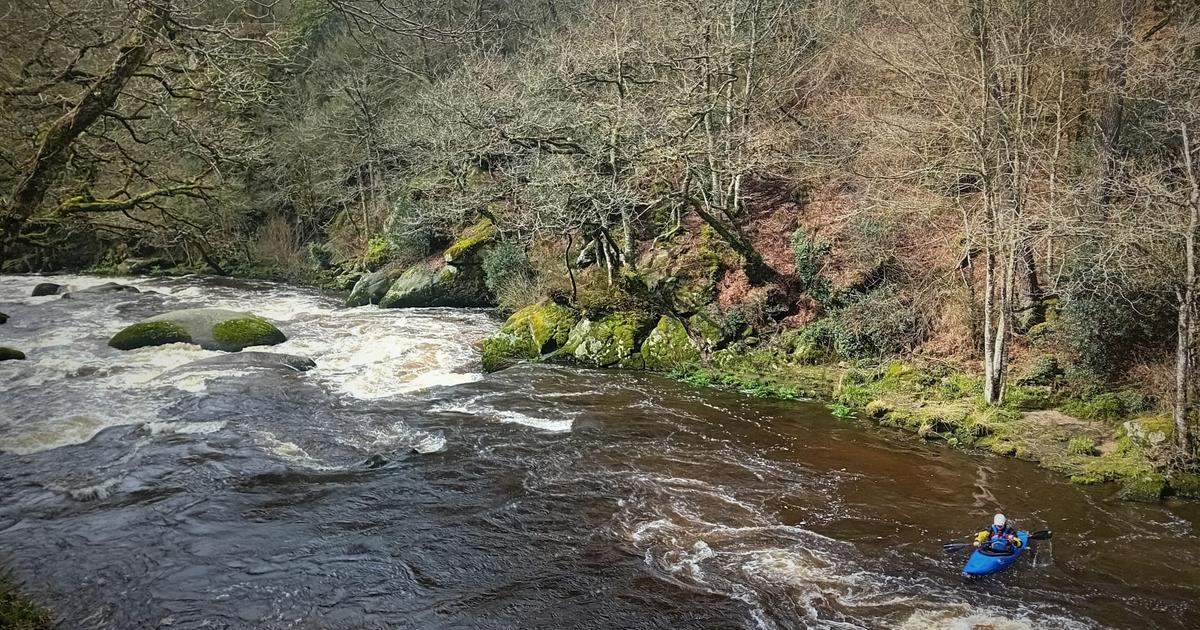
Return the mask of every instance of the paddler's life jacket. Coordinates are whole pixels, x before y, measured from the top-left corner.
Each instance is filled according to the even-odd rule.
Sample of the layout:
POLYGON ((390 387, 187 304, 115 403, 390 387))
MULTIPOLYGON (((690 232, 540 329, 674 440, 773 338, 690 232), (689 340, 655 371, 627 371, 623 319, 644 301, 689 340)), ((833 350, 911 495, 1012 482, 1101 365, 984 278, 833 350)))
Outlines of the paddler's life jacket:
MULTIPOLYGON (((988 528, 989 542, 1002 541, 1009 544, 1008 536, 1015 536, 1015 530, 1014 530, 1006 524, 1006 525, 999 527, 993 524, 988 528)), ((1019 547, 1020 543, 1019 538, 1011 543, 1019 547)))

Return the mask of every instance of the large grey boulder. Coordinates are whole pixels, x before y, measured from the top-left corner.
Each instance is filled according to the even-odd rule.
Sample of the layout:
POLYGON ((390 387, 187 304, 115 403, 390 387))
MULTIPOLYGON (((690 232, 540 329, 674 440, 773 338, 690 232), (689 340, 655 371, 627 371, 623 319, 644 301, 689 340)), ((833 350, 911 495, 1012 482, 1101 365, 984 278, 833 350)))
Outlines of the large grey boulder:
POLYGON ((112 337, 109 342, 110 346, 122 350, 173 343, 192 343, 206 349, 236 352, 246 347, 277 344, 286 341, 286 336, 270 322, 265 319, 249 313, 215 308, 200 308, 174 311, 149 318, 125 328, 112 337))
POLYGON ((477 266, 466 266, 460 267, 450 264, 435 266, 420 264, 405 271, 390 287, 379 303, 382 308, 430 307, 477 307, 490 306, 493 302, 484 281, 482 270, 477 266))
POLYGON ((396 272, 392 270, 382 270, 362 275, 355 284, 346 302, 346 306, 353 307, 362 306, 370 304, 379 304, 382 299, 389 289, 396 277, 396 272))
POLYGON ((184 365, 177 369, 183 370, 201 368, 201 369, 230 367, 242 369, 250 368, 290 370, 301 372, 307 371, 316 367, 316 363, 310 358, 290 354, 259 351, 247 351, 233 354, 226 354, 203 358, 184 365))
POLYGON ((66 288, 62 285, 54 283, 45 282, 37 284, 33 289, 31 295, 32 297, 36 297, 59 294, 61 292, 66 288))

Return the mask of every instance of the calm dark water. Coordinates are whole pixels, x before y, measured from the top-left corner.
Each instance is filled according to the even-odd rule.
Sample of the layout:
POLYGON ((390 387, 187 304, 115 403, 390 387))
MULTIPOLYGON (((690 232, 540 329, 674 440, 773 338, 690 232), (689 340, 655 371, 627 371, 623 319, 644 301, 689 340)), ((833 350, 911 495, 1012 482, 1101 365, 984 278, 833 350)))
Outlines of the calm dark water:
MULTIPOLYGON (((26 349, 30 361, 0 363, 0 557, 36 597, 54 606, 64 628, 1192 628, 1200 612, 1200 510, 1196 505, 1140 506, 1113 501, 1107 489, 1079 489, 1029 465, 999 458, 973 457, 830 417, 820 404, 764 402, 733 393, 697 389, 648 375, 527 365, 482 377, 473 345, 496 325, 486 312, 340 309, 335 300, 285 286, 186 279, 128 281, 156 293, 26 298, 39 278, 0 277, 0 310, 13 318, 0 328, 0 344, 26 349), (178 345, 123 353, 105 347, 108 336, 129 322, 171 308, 203 305, 246 308, 277 320, 291 340, 269 350, 310 356, 319 366, 306 374, 275 368, 188 366, 215 353, 178 345), (981 527, 1000 508, 1024 527, 1056 531, 1006 575, 970 583, 958 575, 965 556, 943 554, 939 544, 981 527)), ((100 279, 67 276, 59 281, 87 287, 100 279)))

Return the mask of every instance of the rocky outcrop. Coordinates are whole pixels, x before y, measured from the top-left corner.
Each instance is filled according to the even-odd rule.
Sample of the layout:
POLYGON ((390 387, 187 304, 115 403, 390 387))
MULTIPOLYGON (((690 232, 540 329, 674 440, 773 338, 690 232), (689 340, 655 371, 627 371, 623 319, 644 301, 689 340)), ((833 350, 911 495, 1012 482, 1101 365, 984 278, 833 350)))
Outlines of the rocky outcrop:
POLYGON ((483 250, 495 241, 497 230, 490 219, 484 218, 461 232, 458 237, 444 252, 444 261, 448 264, 456 266, 477 265, 481 263, 483 250))
POLYGON ((662 316, 655 327, 647 336, 641 347, 641 354, 647 370, 669 372, 697 365, 701 357, 699 349, 689 336, 683 322, 676 318, 668 316, 662 316))
POLYGON ((645 361, 640 351, 641 343, 658 321, 639 311, 619 311, 602 316, 599 320, 584 319, 574 326, 562 350, 563 354, 572 357, 581 364, 596 367, 614 367, 634 369, 645 368, 645 361))
POLYGON ((571 331, 579 320, 579 313, 567 307, 551 303, 524 307, 513 314, 497 333, 483 341, 483 367, 486 372, 494 372, 521 360, 534 360, 558 350, 566 344, 571 331))
POLYGON ((213 308, 202 308, 173 311, 152 317, 125 328, 110 339, 109 345, 120 350, 128 350, 171 343, 192 343, 206 349, 236 352, 246 347, 278 344, 286 340, 286 336, 269 321, 249 313, 213 308))
POLYGON ((434 266, 419 264, 406 271, 397 278, 379 302, 381 308, 432 307, 480 307, 492 305, 492 301, 479 267, 459 267, 449 264, 434 266))
POLYGON ((355 283, 346 303, 347 307, 356 307, 371 304, 379 304, 398 274, 395 270, 386 269, 362 275, 355 283))
POLYGON ((23 360, 27 358, 24 353, 18 350, 11 348, 0 346, 0 361, 17 360, 23 360))
POLYGON ((35 286, 32 291, 31 296, 36 297, 60 294, 65 288, 65 286, 54 283, 46 283, 40 283, 35 286))
POLYGON ((135 275, 147 273, 151 271, 165 269, 173 266, 170 261, 160 258, 130 258, 123 261, 116 266, 116 270, 119 274, 126 275, 135 275))

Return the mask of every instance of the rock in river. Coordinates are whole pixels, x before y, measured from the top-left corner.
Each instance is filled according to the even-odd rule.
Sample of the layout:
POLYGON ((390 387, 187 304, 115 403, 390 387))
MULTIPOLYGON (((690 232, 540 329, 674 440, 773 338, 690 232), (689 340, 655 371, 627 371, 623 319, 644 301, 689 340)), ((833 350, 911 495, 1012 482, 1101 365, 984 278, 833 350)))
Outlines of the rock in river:
POLYGON ((31 296, 36 297, 51 295, 55 295, 63 291, 66 288, 62 285, 46 282, 48 283, 39 283, 33 288, 31 296))
POLYGON ((18 350, 6 347, 0 346, 0 361, 15 360, 24 360, 26 357, 24 353, 18 350))
POLYGON ((206 349, 236 352, 246 347, 277 344, 286 341, 286 336, 270 322, 263 318, 249 313, 215 308, 198 308, 173 311, 152 317, 127 327, 110 338, 109 345, 122 350, 180 342, 196 344, 206 349))
POLYGON ((205 358, 185 364, 180 369, 223 367, 238 368, 254 368, 291 370, 303 372, 316 367, 316 363, 310 358, 291 354, 256 351, 248 351, 234 354, 219 355, 205 358))

